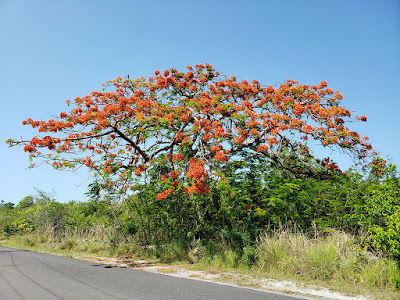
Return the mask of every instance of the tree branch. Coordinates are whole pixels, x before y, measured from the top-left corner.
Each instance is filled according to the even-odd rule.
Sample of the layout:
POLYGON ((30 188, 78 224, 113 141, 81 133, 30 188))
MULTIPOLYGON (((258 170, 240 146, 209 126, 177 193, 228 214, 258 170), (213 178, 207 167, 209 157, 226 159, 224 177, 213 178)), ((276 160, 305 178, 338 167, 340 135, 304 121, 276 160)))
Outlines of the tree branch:
POLYGON ((145 161, 146 162, 148 162, 150 160, 148 156, 138 147, 136 143, 135 143, 130 139, 116 127, 114 126, 112 127, 117 134, 128 143, 136 150, 137 150, 140 155, 142 156, 145 161))

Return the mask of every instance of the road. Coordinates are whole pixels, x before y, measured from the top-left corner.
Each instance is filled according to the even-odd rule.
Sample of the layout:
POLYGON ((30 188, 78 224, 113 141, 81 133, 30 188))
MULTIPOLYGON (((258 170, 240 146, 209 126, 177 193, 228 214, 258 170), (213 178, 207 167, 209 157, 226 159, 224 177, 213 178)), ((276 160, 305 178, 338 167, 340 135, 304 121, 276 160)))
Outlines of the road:
POLYGON ((52 255, 2 247, 0 247, 0 300, 33 299, 43 300, 48 299, 131 299, 150 300, 158 299, 215 299, 222 300, 247 299, 294 300, 298 298, 283 295, 279 295, 251 289, 234 287, 220 284, 174 277, 166 275, 147 272, 134 269, 116 267, 52 255))

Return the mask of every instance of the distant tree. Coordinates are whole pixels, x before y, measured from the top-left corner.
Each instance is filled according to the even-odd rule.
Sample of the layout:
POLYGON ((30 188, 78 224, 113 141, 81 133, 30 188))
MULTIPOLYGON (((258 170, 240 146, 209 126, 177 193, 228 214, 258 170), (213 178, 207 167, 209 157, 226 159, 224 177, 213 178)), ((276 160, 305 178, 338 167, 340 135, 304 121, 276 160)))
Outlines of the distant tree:
MULTIPOLYGON (((250 82, 222 75, 209 64, 203 65, 199 64, 193 68, 189 66, 184 73, 173 68, 162 73, 155 71, 155 77, 132 79, 119 77, 106 83, 102 91, 94 91, 83 97, 65 101, 73 107, 70 112, 61 112, 57 118, 46 121, 35 121, 29 118, 22 123, 38 129, 39 135, 29 140, 7 140, 9 146, 22 145, 32 159, 41 159, 57 169, 88 167, 96 176, 102 187, 125 192, 137 183, 147 181, 150 174, 164 184, 164 191, 157 195, 157 199, 163 199, 178 189, 184 189, 186 193, 208 193, 210 179, 222 180, 224 175, 220 170, 228 162, 241 159, 242 150, 250 151, 256 156, 266 157, 271 164, 298 176, 324 178, 340 173, 339 167, 328 158, 317 159, 311 154, 307 140, 311 140, 324 146, 349 153, 355 160, 365 164, 374 154, 367 138, 348 128, 346 124, 353 121, 349 110, 339 105, 343 97, 338 91, 333 91, 324 80, 316 85, 305 85, 289 79, 276 87, 263 85, 255 80, 250 82)), ((366 122, 366 116, 354 118, 366 122)))
POLYGON ((31 195, 25 197, 18 203, 17 208, 26 208, 31 207, 34 203, 34 199, 31 195))
POLYGON ((15 204, 11 202, 6 202, 3 200, 1 200, 0 205, 0 209, 3 208, 12 210, 13 208, 14 210, 14 206, 15 204))

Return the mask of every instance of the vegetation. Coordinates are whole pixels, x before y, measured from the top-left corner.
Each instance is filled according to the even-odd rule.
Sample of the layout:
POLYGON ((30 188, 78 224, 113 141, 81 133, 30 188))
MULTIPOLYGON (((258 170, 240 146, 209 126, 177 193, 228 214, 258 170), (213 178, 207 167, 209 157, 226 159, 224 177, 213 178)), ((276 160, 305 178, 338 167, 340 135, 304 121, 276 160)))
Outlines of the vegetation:
MULTIPOLYGON (((38 190, 37 195, 24 197, 15 207, 12 203, 0 203, 0 236, 18 245, 53 247, 65 251, 80 251, 151 257, 170 262, 175 260, 221 267, 241 268, 276 277, 286 276, 299 280, 306 279, 343 284, 351 282, 358 286, 388 291, 400 288, 400 180, 396 167, 376 156, 366 138, 347 128, 345 124, 352 121, 350 111, 340 106, 341 94, 328 88, 325 81, 315 86, 301 85, 289 79, 276 89, 270 86, 264 88, 256 81, 248 82, 222 76, 209 65, 198 65, 185 73, 167 69, 162 76, 158 70, 155 78, 133 80, 120 78, 107 83, 104 88, 113 87, 113 92, 95 92, 73 101, 75 107, 68 113, 62 112, 57 120, 37 121, 30 119, 23 121, 43 133, 55 135, 36 136, 30 140, 8 140, 9 146, 22 145, 32 159, 50 163, 57 169, 87 167, 95 174, 87 192, 91 201, 59 203, 49 194, 38 190), (351 169, 344 173, 328 158, 316 158, 308 147, 317 144, 350 153, 364 169, 351 169)), ((365 116, 356 118, 366 122, 365 116)))
POLYGON ((156 200, 156 185, 139 190, 137 194, 120 203, 98 198, 93 184, 89 193, 93 198, 87 202, 59 203, 48 194, 40 191, 34 196, 25 197, 15 206, 2 202, 0 210, 0 236, 16 246, 47 249, 52 248, 67 253, 71 251, 106 255, 132 256, 167 262, 182 262, 221 269, 238 269, 245 272, 256 272, 260 275, 326 284, 350 291, 367 289, 371 293, 394 293, 400 287, 399 252, 400 231, 398 225, 400 203, 399 180, 396 172, 391 172, 389 176, 376 181, 370 178, 361 179, 357 173, 325 181, 307 178, 303 179, 282 176, 277 172, 267 172, 259 166, 251 167, 253 162, 247 160, 247 173, 235 174, 235 178, 227 176, 228 181, 235 182, 235 197, 228 194, 214 182, 208 195, 197 194, 194 202, 184 193, 172 202, 156 200))

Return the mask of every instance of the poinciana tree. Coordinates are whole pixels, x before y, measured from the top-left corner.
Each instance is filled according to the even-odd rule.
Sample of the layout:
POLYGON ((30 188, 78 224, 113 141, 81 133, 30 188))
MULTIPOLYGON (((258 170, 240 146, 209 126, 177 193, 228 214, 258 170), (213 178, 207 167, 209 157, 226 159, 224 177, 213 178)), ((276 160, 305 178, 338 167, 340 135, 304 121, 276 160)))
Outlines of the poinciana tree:
MULTIPOLYGON (((24 149, 31 157, 52 164, 56 169, 77 168, 83 165, 90 168, 102 183, 102 187, 126 192, 139 181, 146 180, 146 175, 156 173, 160 183, 164 184, 164 190, 156 196, 159 200, 166 198, 176 190, 182 189, 189 194, 197 193, 204 194, 209 192, 209 182, 212 178, 221 180, 224 175, 221 169, 232 160, 240 160, 244 151, 266 158, 274 165, 295 174, 320 178, 340 172, 337 165, 326 159, 318 160, 311 154, 306 140, 313 140, 324 146, 344 150, 360 161, 365 161, 374 154, 366 136, 362 138, 358 133, 350 130, 345 124, 352 120, 350 111, 340 106, 342 95, 328 88, 325 81, 311 86, 288 80, 278 86, 264 86, 254 79, 251 83, 222 75, 208 64, 204 65, 199 64, 193 68, 189 66, 184 73, 173 68, 162 73, 156 71, 155 76, 148 79, 142 77, 134 80, 120 77, 105 84, 103 91, 94 91, 84 97, 65 102, 74 108, 68 112, 61 112, 58 118, 45 121, 26 120, 22 123, 37 128, 40 134, 29 140, 8 140, 9 146, 24 145, 24 149)), ((355 118, 366 122, 365 116, 355 118)))

